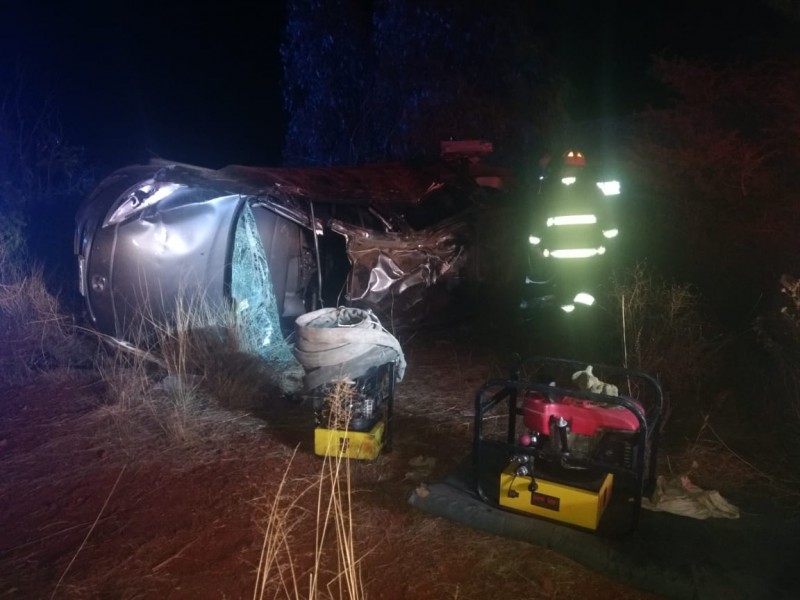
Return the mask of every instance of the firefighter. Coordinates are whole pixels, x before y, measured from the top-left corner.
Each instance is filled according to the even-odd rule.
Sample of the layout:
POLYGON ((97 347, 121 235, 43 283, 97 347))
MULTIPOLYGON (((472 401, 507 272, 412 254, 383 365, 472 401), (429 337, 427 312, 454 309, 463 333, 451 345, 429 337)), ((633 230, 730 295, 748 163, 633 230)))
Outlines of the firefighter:
POLYGON ((549 286, 550 294, 540 295, 545 301, 555 301, 562 310, 569 313, 582 306, 593 306, 598 284, 608 277, 608 270, 606 253, 609 245, 619 232, 611 216, 609 196, 619 194, 619 184, 615 182, 598 182, 587 174, 585 157, 580 150, 567 150, 553 173, 545 177, 540 188, 540 210, 529 239, 532 250, 532 274, 525 283, 549 286))

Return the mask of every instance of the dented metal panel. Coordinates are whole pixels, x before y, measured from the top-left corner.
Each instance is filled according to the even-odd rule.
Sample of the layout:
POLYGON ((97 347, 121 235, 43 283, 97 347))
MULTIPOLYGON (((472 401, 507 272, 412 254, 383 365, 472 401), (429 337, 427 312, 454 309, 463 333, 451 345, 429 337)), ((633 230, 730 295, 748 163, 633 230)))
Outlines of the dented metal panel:
POLYGON ((401 234, 370 231, 334 220, 330 224, 331 229, 346 238, 346 250, 352 267, 347 280, 346 297, 349 302, 373 307, 382 312, 393 310, 398 313, 405 312, 426 300, 426 294, 435 284, 444 285, 457 280, 467 266, 468 254, 469 225, 464 221, 455 221, 436 229, 401 234))
POLYGON ((111 283, 116 322, 116 330, 119 335, 135 321, 136 316, 144 309, 145 314, 158 316, 161 312, 172 313, 176 299, 202 297, 209 306, 222 306, 230 279, 229 255, 236 219, 244 198, 237 194, 213 197, 207 190, 185 189, 179 204, 158 209, 140 218, 114 227, 115 242, 112 263, 111 283))
POLYGON ((305 276, 310 277, 299 221, 310 222, 306 213, 293 214, 294 206, 287 207, 279 214, 269 210, 271 200, 249 196, 250 187, 208 176, 206 170, 153 166, 122 169, 105 181, 79 210, 76 231, 76 249, 82 269, 80 287, 84 292, 89 314, 97 329, 121 340, 147 320, 159 320, 172 313, 179 297, 201 298, 207 306, 222 306, 230 299, 231 255, 236 223, 245 205, 253 205, 262 240, 275 250, 267 259, 280 292, 279 310, 285 313, 284 298, 290 298, 289 313, 300 314, 305 310, 297 300, 307 282, 300 280, 302 264, 305 276), (296 218, 289 221, 287 214, 296 218))

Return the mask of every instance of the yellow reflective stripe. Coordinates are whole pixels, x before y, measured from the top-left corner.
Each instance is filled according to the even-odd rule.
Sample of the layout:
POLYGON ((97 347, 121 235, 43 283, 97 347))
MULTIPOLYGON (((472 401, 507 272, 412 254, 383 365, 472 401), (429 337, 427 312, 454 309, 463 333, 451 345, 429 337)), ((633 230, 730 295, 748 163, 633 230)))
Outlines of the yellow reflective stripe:
POLYGON ((597 223, 597 217, 593 214, 583 214, 579 215, 567 215, 552 217, 548 218, 546 223, 548 227, 570 225, 580 225, 593 224, 597 223))
POLYGON ((619 195, 621 191, 621 185, 619 181, 615 180, 610 181, 596 182, 597 187, 602 191, 605 196, 619 195))
POLYGON ((586 258, 604 254, 605 252, 605 248, 601 246, 596 248, 576 248, 568 249, 544 250, 544 257, 552 256, 554 258, 563 258, 567 259, 578 258, 586 258))

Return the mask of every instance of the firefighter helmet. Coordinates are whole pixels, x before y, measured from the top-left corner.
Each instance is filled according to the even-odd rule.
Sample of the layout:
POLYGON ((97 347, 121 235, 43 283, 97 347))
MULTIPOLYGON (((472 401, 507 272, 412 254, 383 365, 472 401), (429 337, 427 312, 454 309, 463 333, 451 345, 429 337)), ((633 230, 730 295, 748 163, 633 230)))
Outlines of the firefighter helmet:
POLYGON ((563 162, 565 166, 580 167, 585 167, 585 158, 582 152, 577 150, 569 150, 563 154, 563 162))
POLYGON ((569 150, 563 154, 560 170, 560 179, 563 184, 567 185, 571 185, 575 183, 579 174, 585 166, 585 158, 582 152, 577 150, 569 150))

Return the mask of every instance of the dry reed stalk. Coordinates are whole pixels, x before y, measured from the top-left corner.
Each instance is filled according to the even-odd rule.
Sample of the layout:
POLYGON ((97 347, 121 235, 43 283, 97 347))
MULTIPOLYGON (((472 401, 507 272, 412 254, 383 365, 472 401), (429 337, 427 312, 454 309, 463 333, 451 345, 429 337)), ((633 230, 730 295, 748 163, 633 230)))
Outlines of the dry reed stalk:
MULTIPOLYGON (((364 596, 363 584, 360 572, 360 561, 356 558, 353 528, 351 473, 349 459, 339 448, 331 447, 333 443, 333 436, 329 436, 329 446, 323 459, 320 477, 316 518, 316 539, 315 562, 310 581, 309 598, 317 598, 320 591, 320 573, 328 531, 332 521, 338 566, 337 576, 327 586, 329 593, 331 584, 337 584, 339 596, 356 600, 364 596), (323 497, 324 493, 328 494, 327 503, 323 497)), ((344 380, 335 382, 326 400, 331 408, 329 419, 329 428, 347 432, 352 410, 352 400, 356 392, 352 383, 344 380)))
POLYGON ((285 500, 284 489, 287 483, 287 479, 297 452, 296 447, 285 468, 272 502, 267 519, 258 566, 253 596, 253 600, 263 600, 273 571, 277 567, 278 572, 285 598, 300 598, 297 575, 289 543, 290 534, 294 525, 289 519, 302 495, 296 495, 288 505, 283 504, 285 500), (288 584, 278 563, 282 555, 287 560, 291 578, 288 584))
POLYGON ((120 471, 96 518, 76 552, 58 580, 50 597, 52 600, 55 596, 63 580, 75 561, 91 535, 100 520, 126 469, 127 465, 126 464, 120 471))
MULTIPOLYGON (((299 599, 303 597, 311 599, 323 597, 323 587, 331 597, 337 591, 339 598, 361 599, 365 595, 360 570, 360 561, 356 554, 352 503, 353 487, 349 460, 343 453, 331 448, 323 458, 319 473, 315 476, 314 481, 298 494, 293 494, 288 502, 286 490, 290 470, 296 454, 296 449, 288 463, 270 506, 259 561, 253 600, 264 600, 272 574, 277 573, 281 597, 299 599), (316 490, 316 509, 314 513, 314 528, 315 546, 312 565, 308 575, 307 594, 302 596, 300 592, 301 585, 293 558, 295 550, 290 543, 291 531, 300 523, 301 499, 311 490, 316 490), (330 547, 329 540, 335 545, 337 571, 329 581, 323 583, 323 569, 330 547)), ((338 411, 347 411, 353 391, 350 383, 342 382, 334 385, 331 398, 335 422, 346 427, 346 414, 338 411)))

